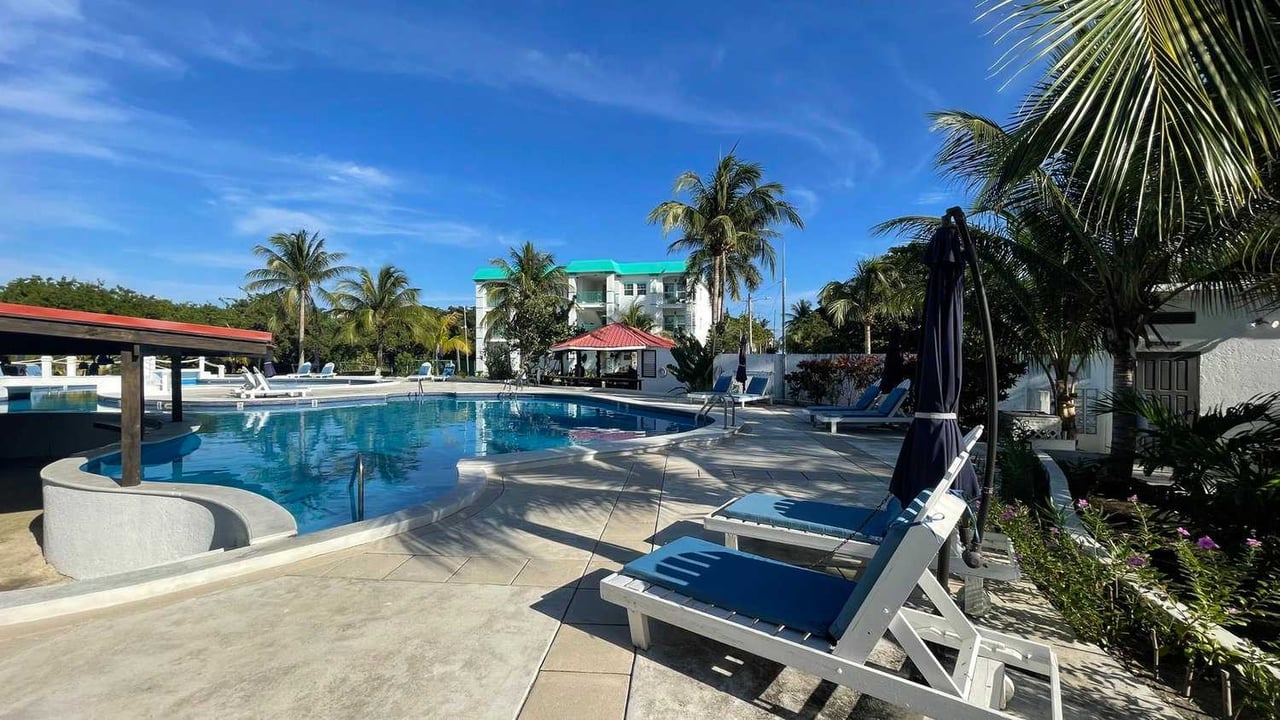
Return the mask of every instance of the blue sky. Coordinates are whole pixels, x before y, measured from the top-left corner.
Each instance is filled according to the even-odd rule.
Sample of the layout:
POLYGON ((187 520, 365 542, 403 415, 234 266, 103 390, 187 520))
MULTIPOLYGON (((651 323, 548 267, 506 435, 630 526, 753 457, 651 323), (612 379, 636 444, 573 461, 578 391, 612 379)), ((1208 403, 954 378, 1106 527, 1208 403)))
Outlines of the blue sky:
MULTIPOLYGON (((237 295, 254 246, 276 230, 318 229, 356 265, 402 265, 430 304, 461 303, 471 297, 470 273, 515 243, 531 240, 564 258, 665 259, 667 241, 644 218, 682 170, 706 171, 736 142, 742 157, 763 163, 806 218, 807 230, 787 232, 789 302, 893 242, 868 233, 874 222, 902 214, 937 213, 964 199, 930 168, 938 138, 928 131, 927 111, 956 107, 1005 118, 1020 95, 989 72, 1000 51, 968 2, 819 3, 449 2, 416 3, 284 2, 155 3, 0 0, 0 279, 33 274, 98 279, 185 301, 237 295)), ((777 306, 776 280, 761 293, 777 306)))

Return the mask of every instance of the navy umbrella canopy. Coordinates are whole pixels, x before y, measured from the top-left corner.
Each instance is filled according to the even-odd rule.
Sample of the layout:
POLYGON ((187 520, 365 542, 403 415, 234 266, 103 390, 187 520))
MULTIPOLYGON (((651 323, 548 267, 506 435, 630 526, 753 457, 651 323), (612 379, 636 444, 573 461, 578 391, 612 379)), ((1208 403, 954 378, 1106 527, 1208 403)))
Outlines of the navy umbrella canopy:
MULTIPOLYGON (((965 256, 960 234, 954 225, 947 223, 936 231, 927 246, 924 260, 929 269, 922 331, 915 384, 916 397, 914 418, 907 431, 890 485, 890 491, 905 507, 923 490, 936 486, 951 462, 960 453, 962 436, 957 420, 962 371, 962 337, 964 314, 964 288, 965 256)), ((977 497, 980 491, 976 475, 967 463, 953 486, 970 499, 977 497)))
POLYGON ((900 384, 904 378, 904 361, 901 345, 901 327, 895 324, 891 328, 879 387, 882 394, 887 394, 900 384))
POLYGON ((736 381, 742 385, 744 390, 748 379, 747 370, 747 340, 744 333, 740 338, 738 357, 738 364, 735 376, 736 381))

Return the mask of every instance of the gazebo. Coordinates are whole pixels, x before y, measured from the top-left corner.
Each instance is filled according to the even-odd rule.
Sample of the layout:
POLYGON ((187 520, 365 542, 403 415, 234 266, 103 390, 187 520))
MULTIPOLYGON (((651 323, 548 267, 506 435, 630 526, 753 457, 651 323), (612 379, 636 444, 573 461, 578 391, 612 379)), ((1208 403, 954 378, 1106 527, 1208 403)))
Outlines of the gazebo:
POLYGON ((560 372, 544 377, 553 384, 606 387, 640 390, 643 377, 656 377, 658 366, 658 350, 670 351, 676 343, 666 338, 622 324, 612 323, 592 330, 552 346, 550 350, 556 358, 553 364, 560 372), (588 352, 594 353, 594 366, 589 369, 586 356, 588 352))
MULTIPOLYGON (((46 354, 119 355, 121 380, 121 427, 122 485, 138 485, 141 480, 141 445, 144 416, 143 355, 168 356, 176 373, 184 356, 219 355, 261 357, 270 355, 272 334, 265 332, 7 303, 0 303, 0 347, 9 353, 46 354)), ((182 384, 179 376, 171 381, 172 421, 182 421, 182 384)))

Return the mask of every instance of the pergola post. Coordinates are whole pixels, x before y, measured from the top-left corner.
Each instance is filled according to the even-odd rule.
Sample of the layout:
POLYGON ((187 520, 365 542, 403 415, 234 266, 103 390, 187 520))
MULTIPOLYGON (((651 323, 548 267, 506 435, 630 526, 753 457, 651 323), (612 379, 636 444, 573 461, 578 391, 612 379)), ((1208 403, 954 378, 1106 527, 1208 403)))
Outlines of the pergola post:
POLYGON ((171 411, 171 421, 178 422, 183 421, 182 392, 182 356, 178 354, 170 355, 171 411))
POLYGON ((121 486, 135 486, 140 484, 142 475, 141 450, 143 412, 143 384, 141 355, 139 346, 135 345, 120 353, 121 367, 121 486))

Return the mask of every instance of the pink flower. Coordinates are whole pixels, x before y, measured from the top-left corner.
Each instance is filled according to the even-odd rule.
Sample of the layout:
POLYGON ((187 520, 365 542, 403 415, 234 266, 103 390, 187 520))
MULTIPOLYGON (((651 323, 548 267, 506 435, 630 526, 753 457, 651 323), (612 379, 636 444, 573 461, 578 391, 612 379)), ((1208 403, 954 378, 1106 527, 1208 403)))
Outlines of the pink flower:
POLYGON ((1009 508, 1004 511, 1001 515, 1000 518, 1002 522, 1007 522, 1015 517, 1015 513, 1013 509, 1009 508))
POLYGON ((1137 503, 1138 501, 1138 497, 1135 493, 1127 498, 1127 501, 1131 503, 1137 503))
POLYGON ((1246 546, 1253 549, 1260 548, 1263 544, 1261 541, 1255 538, 1248 538, 1245 542, 1246 546))
POLYGON ((1049 529, 1049 533, 1052 535, 1058 535, 1060 531, 1056 526, 1051 526, 1049 529))
POLYGON ((1140 555, 1131 555, 1127 560, 1127 564, 1134 567, 1145 567, 1148 563, 1147 559, 1140 555))
POLYGON ((1217 550, 1221 548, 1207 535, 1201 537, 1197 542, 1197 547, 1206 550, 1217 550))
POLYGON ((1084 510, 1090 507, 1090 504, 1088 500, 1084 498, 1082 498, 1077 501, 1076 505, 1079 510, 1084 510))
POLYGON ((1184 538, 1188 538, 1191 534, 1183 527, 1177 527, 1176 532, 1180 537, 1184 538))

